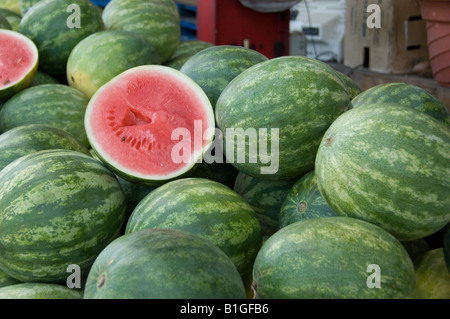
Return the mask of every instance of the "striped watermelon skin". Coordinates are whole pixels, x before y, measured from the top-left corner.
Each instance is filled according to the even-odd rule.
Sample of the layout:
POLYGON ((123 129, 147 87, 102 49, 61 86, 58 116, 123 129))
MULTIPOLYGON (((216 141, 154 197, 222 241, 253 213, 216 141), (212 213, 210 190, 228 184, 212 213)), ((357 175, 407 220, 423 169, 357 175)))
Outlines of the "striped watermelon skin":
POLYGON ((89 36, 78 43, 72 51, 69 57, 67 65, 67 78, 69 85, 81 91, 87 96, 91 98, 98 89, 113 78, 123 72, 129 69, 140 65, 155 64, 161 64, 161 60, 153 44, 143 37, 137 34, 131 32, 116 30, 108 30, 95 33, 89 36))
POLYGON ((267 239, 257 256, 253 270, 254 284, 256 291, 256 298, 269 299, 400 299, 413 297, 415 288, 415 272, 413 264, 407 252, 398 240, 380 227, 357 219, 345 217, 320 217, 297 222, 285 227, 267 239), (368 277, 375 272, 367 270, 369 265, 378 265, 380 270, 380 288, 369 288, 368 282, 373 283, 373 279, 368 277))
POLYGON ((293 186, 294 182, 290 180, 282 180, 278 181, 266 180, 255 178, 240 172, 237 177, 235 182, 234 189, 243 199, 247 201, 255 212, 261 226, 263 236, 269 236, 276 232, 280 228, 279 221, 280 209, 286 197, 293 186))
POLYGON ((5 132, 16 127, 31 124, 40 124, 52 126, 63 130, 73 135, 78 139, 87 147, 90 145, 84 127, 84 114, 89 101, 88 97, 81 92, 69 86, 60 84, 46 84, 28 88, 20 92, 7 101, 0 111, 0 132, 5 132))
POLYGON ((43 283, 21 283, 19 284, 11 285, 0 289, 0 299, 69 299, 83 299, 83 294, 82 290, 78 289, 71 289, 65 286, 59 284, 43 283))
POLYGON ((57 79, 52 76, 40 71, 37 71, 30 85, 30 87, 35 86, 46 84, 61 84, 57 79))
POLYGON ((148 228, 154 228, 175 229, 192 233, 206 239, 223 250, 233 262, 240 274, 244 276, 250 272, 256 255, 262 243, 261 228, 252 208, 233 190, 217 182, 211 180, 198 178, 184 178, 167 183, 154 190, 139 203, 128 220, 125 233, 131 233, 148 228))
POLYGON ((75 4, 79 6, 80 20, 80 27, 70 28, 67 23, 75 21, 71 17, 73 11, 67 12, 69 6, 75 3, 71 0, 42 0, 31 7, 23 17, 19 25, 18 31, 31 39, 38 46, 40 60, 39 69, 51 75, 64 75, 66 72, 66 66, 68 58, 72 50, 81 40, 90 35, 105 29, 101 14, 92 2, 88 0, 79 0, 75 4))
POLYGON ((89 299, 231 299, 244 299, 246 295, 242 281, 234 265, 226 255, 218 248, 201 237, 183 231, 162 229, 145 229, 121 236, 105 248, 99 255, 92 267, 86 282, 84 298, 89 299))
POLYGON ((352 100, 352 105, 354 108, 369 104, 382 103, 392 103, 416 109, 429 115, 445 123, 450 126, 450 118, 446 106, 431 93, 420 87, 405 83, 388 83, 384 84, 381 84, 364 91, 352 100))
POLYGON ((213 46, 213 44, 204 41, 196 40, 191 40, 189 41, 184 41, 179 44, 176 50, 172 56, 164 64, 167 66, 180 70, 183 65, 194 55, 202 50, 213 46))
POLYGON ((326 133, 317 154, 316 167, 316 177, 320 192, 335 212, 340 215, 363 219, 385 228, 400 240, 404 241, 422 238, 432 234, 444 227, 450 220, 450 138, 450 130, 446 125, 427 115, 411 108, 396 105, 378 104, 355 108, 345 113, 335 121, 326 133))
POLYGON ((89 150, 77 138, 63 130, 50 126, 38 124, 32 124, 14 128, 0 135, 0 170, 2 169, 15 160, 23 156, 36 152, 49 149, 63 149, 77 151, 85 154, 90 155, 89 150))
POLYGON ((417 299, 450 299, 450 273, 448 272, 444 257, 444 252, 442 247, 440 248, 436 248, 424 253, 416 263, 416 288, 414 298, 417 299))
POLYGON ((0 29, 3 29, 12 30, 12 27, 8 20, 3 16, 1 12, 0 13, 0 29))
POLYGON ((312 218, 337 216, 322 196, 318 188, 315 173, 315 171, 311 171, 298 180, 288 191, 280 208, 279 217, 279 228, 282 228, 296 222, 312 218))
POLYGON ((217 45, 205 49, 197 53, 185 62, 180 71, 186 74, 198 84, 205 92, 210 100, 211 104, 214 108, 220 95, 231 80, 248 68, 257 64, 268 60, 268 58, 256 51, 251 49, 238 46, 226 45, 217 45))
POLYGON ((313 169, 316 153, 324 133, 334 120, 349 108, 350 102, 350 97, 342 82, 334 70, 323 62, 302 56, 289 56, 272 59, 258 64, 244 71, 231 81, 222 93, 216 105, 216 121, 224 136, 226 149, 227 139, 233 139, 233 135, 227 137, 227 129, 257 130, 258 145, 262 144, 258 129, 267 129, 267 137, 261 140, 267 140, 267 149, 270 154, 272 135, 271 129, 278 129, 279 139, 279 152, 271 155, 279 160, 278 171, 266 173, 260 170, 271 165, 263 163, 268 159, 257 155, 257 163, 251 163, 248 152, 250 145, 248 137, 243 145, 246 149, 241 149, 239 143, 235 143, 234 152, 225 150, 227 154, 227 161, 231 163, 239 170, 251 176, 263 179, 294 179, 300 177, 313 169), (244 163, 237 163, 239 154, 245 154, 244 163))
POLYGON ((360 94, 362 93, 362 91, 355 81, 350 78, 350 77, 343 73, 338 71, 336 71, 337 74, 341 79, 347 89, 348 92, 352 100, 360 94))
POLYGON ((80 267, 82 276, 86 276, 95 258, 102 249, 120 234, 125 220, 125 198, 119 183, 114 175, 96 160, 80 152, 64 150, 45 150, 21 157, 4 168, 0 173, 0 208, 2 212, 0 219, 0 268, 13 278, 23 282, 34 282, 65 283, 68 276, 67 267, 73 263, 80 267))
POLYGON ((0 269, 0 288, 12 285, 21 283, 21 282, 13 278, 0 269))
MULTIPOLYGON (((22 17, 21 16, 21 15, 15 12, 8 9, 0 8, 0 16, 3 16, 8 22, 11 28, 11 30, 16 31, 17 31, 19 25, 22 17)), ((1 21, 1 17, 0 19, 1 21)))
POLYGON ((167 61, 175 52, 180 42, 181 36, 180 18, 178 9, 174 1, 170 0, 111 0, 104 9, 102 15, 103 20, 107 29, 112 30, 121 30, 133 32, 141 35, 153 43, 163 63, 167 61))

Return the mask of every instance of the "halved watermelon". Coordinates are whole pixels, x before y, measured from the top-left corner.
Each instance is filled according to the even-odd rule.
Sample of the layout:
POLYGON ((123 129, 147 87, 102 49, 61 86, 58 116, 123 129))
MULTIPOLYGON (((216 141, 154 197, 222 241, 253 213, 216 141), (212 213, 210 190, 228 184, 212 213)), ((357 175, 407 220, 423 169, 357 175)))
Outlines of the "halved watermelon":
POLYGON ((157 185, 187 174, 200 162, 204 153, 212 145, 215 125, 214 112, 208 98, 201 88, 191 79, 179 71, 166 66, 156 65, 145 65, 132 68, 118 75, 99 89, 90 100, 85 115, 85 126, 88 138, 93 150, 104 163, 119 176, 126 180, 152 186, 157 185))
POLYGON ((0 29, 0 100, 5 100, 21 90, 29 86, 37 70, 38 64, 38 51, 36 45, 28 38, 17 32, 4 29, 0 29))

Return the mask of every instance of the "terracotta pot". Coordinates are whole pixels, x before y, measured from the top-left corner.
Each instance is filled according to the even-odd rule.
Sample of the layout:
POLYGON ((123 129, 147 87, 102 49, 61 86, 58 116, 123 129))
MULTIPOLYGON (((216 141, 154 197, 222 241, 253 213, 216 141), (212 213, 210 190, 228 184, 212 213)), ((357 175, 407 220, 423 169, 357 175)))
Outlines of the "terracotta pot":
POLYGON ((433 76, 438 83, 443 86, 450 87, 450 0, 420 0, 422 14, 422 18, 427 21, 427 29, 429 53, 433 76))

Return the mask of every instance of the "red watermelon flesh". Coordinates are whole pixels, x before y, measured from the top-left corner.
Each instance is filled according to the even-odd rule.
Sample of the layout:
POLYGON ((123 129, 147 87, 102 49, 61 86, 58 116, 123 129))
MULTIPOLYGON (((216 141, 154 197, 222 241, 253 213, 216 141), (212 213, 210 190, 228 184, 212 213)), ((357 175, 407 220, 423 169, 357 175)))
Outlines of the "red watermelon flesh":
POLYGON ((1 30, 0 35, 0 90, 2 90, 12 86, 24 79, 37 64, 38 56, 37 50, 31 40, 26 39, 25 37, 13 31, 5 30, 1 30))
POLYGON ((92 98, 87 108, 85 120, 85 126, 91 146, 103 161, 125 179, 151 184, 156 181, 162 181, 171 179, 189 171, 207 148, 211 145, 215 126, 214 115, 211 105, 206 95, 196 83, 180 72, 168 67, 157 65, 147 65, 133 68, 124 72, 100 88, 92 98), (172 157, 172 150, 183 138, 172 138, 172 132, 179 127, 189 131, 190 137, 191 161, 187 163, 174 161, 172 157))

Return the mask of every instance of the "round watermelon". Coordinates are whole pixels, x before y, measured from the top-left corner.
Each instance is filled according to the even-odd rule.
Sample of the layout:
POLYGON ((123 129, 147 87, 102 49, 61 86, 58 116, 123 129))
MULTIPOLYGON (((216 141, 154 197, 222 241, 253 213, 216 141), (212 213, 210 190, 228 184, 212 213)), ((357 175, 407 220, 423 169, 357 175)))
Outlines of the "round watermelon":
POLYGON ((219 97, 215 108, 217 125, 223 133, 227 162, 231 163, 239 170, 248 175, 262 179, 297 179, 313 169, 316 153, 324 133, 334 120, 350 107, 350 97, 346 88, 334 70, 323 62, 303 56, 285 56, 259 63, 244 71, 231 81, 219 97))
MULTIPOLYGON (((22 17, 21 15, 13 11, 8 9, 0 8, 0 16, 3 16, 8 22, 11 28, 11 30, 16 31, 17 31, 22 17)), ((1 17, 0 19, 1 21, 1 17)))
POLYGON ((450 274, 447 269, 442 248, 437 248, 427 252, 417 261, 416 272, 416 286, 414 298, 417 299, 450 299, 450 274))
POLYGON ((28 88, 20 92, 8 100, 0 111, 0 132, 5 132, 16 127, 31 124, 40 124, 52 126, 63 130, 73 135, 88 148, 89 144, 84 126, 84 116, 89 100, 83 93, 71 87, 61 84, 46 84, 28 88))
POLYGON ((125 31, 118 31, 108 30, 95 33, 89 36, 78 43, 72 51, 69 57, 67 65, 67 78, 69 85, 81 91, 90 98, 102 86, 116 76, 127 70, 140 65, 161 64, 161 60, 155 49, 154 45, 145 38, 137 34, 125 31))
POLYGON ((261 228, 252 208, 233 190, 217 182, 206 179, 196 178, 185 178, 170 182, 157 188, 144 198, 137 206, 128 220, 125 233, 130 233, 149 228, 176 229, 192 233, 208 240, 227 254, 243 277, 251 271, 254 259, 262 243, 261 228))
POLYGON ((7 166, 8 164, 21 157, 39 151, 50 149, 62 149, 78 151, 85 154, 90 155, 89 150, 76 138, 72 135, 60 129, 51 126, 38 124, 33 124, 16 127, 0 135, 0 170, 7 166))
POLYGON ((52 76, 40 71, 37 71, 30 85, 30 87, 39 85, 48 84, 61 84, 57 79, 52 76))
POLYGON ((368 222, 346 217, 320 217, 297 222, 283 228, 267 239, 257 256, 253 270, 254 286, 256 298, 269 299, 400 299, 413 297, 415 288, 415 272, 413 264, 406 250, 397 239, 383 229, 368 222))
POLYGON ((298 180, 287 192, 284 200, 280 206, 279 217, 279 228, 285 227, 293 223, 311 218, 326 217, 337 216, 325 200, 318 189, 315 172, 311 171, 298 180))
POLYGON ((245 299, 246 295, 242 280, 233 263, 221 250, 203 238, 183 231, 162 229, 144 229, 139 231, 121 236, 106 247, 99 255, 91 269, 87 278, 84 299, 227 299, 245 299))
POLYGON ((196 40, 191 40, 187 41, 180 42, 180 43, 177 47, 176 51, 174 53, 170 58, 170 59, 165 62, 164 65, 174 68, 178 70, 194 55, 202 50, 213 46, 213 44, 204 41, 196 40))
POLYGON ((378 85, 367 90, 356 96, 352 101, 352 105, 354 108, 369 104, 380 103, 392 103, 413 108, 425 113, 445 123, 450 126, 450 118, 446 106, 432 94, 423 88, 411 84, 403 83, 387 83, 378 85))
POLYGON ((262 180, 245 174, 241 172, 237 175, 234 186, 234 189, 243 199, 247 201, 255 212, 261 226, 263 236, 269 236, 276 232, 280 228, 279 221, 280 209, 294 182, 290 180, 262 180))
POLYGON ((0 13, 0 29, 4 29, 11 30, 12 28, 12 27, 8 20, 0 13))
POLYGON ((155 47, 163 63, 167 61, 175 52, 180 42, 181 34, 180 18, 178 9, 173 0, 111 0, 104 9, 102 15, 103 20, 107 29, 112 30, 121 30, 133 32, 141 35, 151 42, 155 47))
POLYGON ((25 299, 29 300, 36 299, 83 299, 83 294, 82 290, 78 289, 71 289, 66 286, 60 284, 44 283, 22 283, 18 284, 12 285, 6 287, 0 288, 0 299, 25 299))
POLYGON ((125 198, 121 187, 115 176, 95 159, 80 152, 59 149, 41 151, 24 156, 14 161, 0 171, 0 234, 0 268, 13 278, 23 282, 36 282, 65 283, 68 277, 67 266, 74 264, 79 266, 82 277, 86 276, 92 264, 100 251, 121 233, 125 218, 125 198))
POLYGON ((428 115, 411 108, 397 105, 377 104, 355 108, 341 115, 331 126, 324 136, 317 154, 315 171, 320 192, 336 214, 362 219, 373 223, 389 231, 401 241, 413 240, 429 236, 444 227, 450 220, 450 127, 428 115))
POLYGON ((269 59, 257 51, 245 47, 228 45, 216 45, 202 50, 187 60, 180 70, 196 82, 205 92, 210 100, 213 107, 214 108, 220 95, 231 80, 248 68, 261 62, 267 61, 269 59))
POLYGON ((90 100, 85 116, 85 127, 88 138, 93 149, 100 159, 119 176, 129 181, 155 186, 189 173, 202 159, 203 155, 212 143, 215 131, 214 112, 206 95, 194 81, 179 71, 166 66, 156 65, 147 65, 133 68, 122 73, 100 88, 90 100))
POLYGON ((36 73, 39 62, 39 55, 36 45, 28 38, 15 31, 0 29, 0 61, 2 61, 0 65, 0 101, 8 99, 20 91, 28 87, 32 81, 36 73))
POLYGON ((39 69, 51 75, 65 75, 67 62, 72 49, 84 38, 94 33, 105 29, 101 16, 98 10, 92 2, 88 0, 80 0, 75 2, 71 0, 41 0, 30 8, 23 17, 19 26, 18 31, 31 39, 38 46, 40 60, 39 69))

